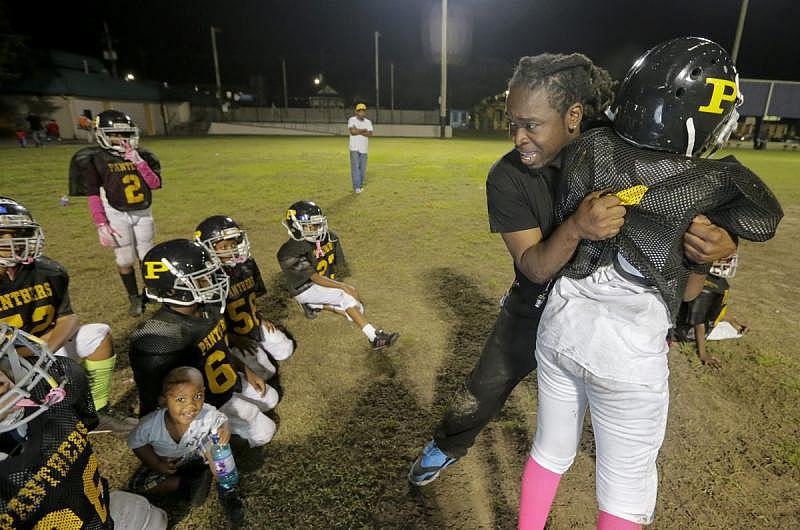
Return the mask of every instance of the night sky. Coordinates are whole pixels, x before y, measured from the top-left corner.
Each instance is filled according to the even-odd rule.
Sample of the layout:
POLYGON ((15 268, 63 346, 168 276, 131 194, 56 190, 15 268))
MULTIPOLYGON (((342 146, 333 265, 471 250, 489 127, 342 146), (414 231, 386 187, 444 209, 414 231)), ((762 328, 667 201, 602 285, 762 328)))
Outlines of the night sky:
MULTIPOLYGON (((4 2, 5 16, 12 31, 29 37, 28 44, 33 49, 56 49, 100 57, 105 45, 102 22, 107 20, 119 58, 118 70, 164 83, 209 86, 214 84, 209 25, 219 26, 218 45, 222 80, 225 89, 261 86, 266 100, 282 106, 281 57, 286 60, 290 98, 306 97, 313 92, 312 78, 318 73, 348 101, 363 100, 374 106, 375 90, 373 31, 380 31, 381 107, 390 106, 389 62, 395 62, 395 108, 436 108, 439 91, 439 37, 441 3, 437 0, 305 0, 283 1, 247 0, 174 0, 127 2, 4 2)), ((485 96, 501 92, 519 56, 547 52, 583 52, 619 80, 637 56, 656 43, 680 35, 709 37, 730 51, 734 41, 740 2, 736 0, 667 0, 661 1, 599 0, 449 0, 449 107, 468 108, 485 96)), ((737 66, 742 77, 800 81, 800 0, 750 0, 737 66)))

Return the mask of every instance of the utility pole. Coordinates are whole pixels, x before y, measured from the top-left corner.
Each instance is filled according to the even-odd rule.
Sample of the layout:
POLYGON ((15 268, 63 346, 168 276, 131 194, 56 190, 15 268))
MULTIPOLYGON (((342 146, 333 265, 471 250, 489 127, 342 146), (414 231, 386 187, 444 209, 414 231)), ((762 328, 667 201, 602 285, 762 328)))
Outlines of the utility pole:
POLYGON ((394 64, 392 61, 390 64, 390 92, 391 96, 390 100, 391 104, 392 117, 393 117, 394 107, 394 64))
POLYGON ((285 119, 288 119, 288 94, 286 70, 286 64, 285 59, 281 59, 282 70, 283 90, 284 102, 284 106, 286 117, 285 119))
POLYGON ((447 0, 442 0, 441 43, 441 71, 440 104, 440 138, 445 138, 445 134, 447 119, 447 40, 447 0))
POLYGON ((219 103, 222 97, 221 84, 216 38, 216 33, 220 32, 221 34, 221 29, 211 26, 210 29, 212 45, 213 60, 215 72, 216 88, 216 97, 219 103))
POLYGON ((375 30, 374 35, 375 66, 375 74, 376 108, 376 122, 380 106, 379 89, 379 41, 380 33, 375 30))
POLYGON ((107 50, 104 51, 103 55, 105 59, 111 62, 112 68, 112 75, 114 78, 118 78, 116 63, 117 61, 117 55, 112 45, 112 40, 110 35, 110 31, 108 25, 106 21, 103 22, 104 29, 107 45, 107 50))
POLYGON ((731 56, 733 62, 735 65, 737 60, 746 14, 748 6, 749 0, 742 0, 737 28, 731 56))

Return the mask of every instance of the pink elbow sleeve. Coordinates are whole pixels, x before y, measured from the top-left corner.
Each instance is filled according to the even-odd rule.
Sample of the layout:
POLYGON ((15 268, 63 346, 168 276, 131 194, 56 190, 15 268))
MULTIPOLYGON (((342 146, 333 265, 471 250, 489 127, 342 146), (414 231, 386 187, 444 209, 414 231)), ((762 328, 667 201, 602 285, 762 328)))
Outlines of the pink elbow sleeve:
POLYGON ((94 223, 98 226, 102 224, 108 224, 108 220, 106 215, 104 209, 100 196, 96 195, 89 195, 88 198, 88 206, 94 223))
POLYGON ((153 189, 157 189, 161 187, 161 183, 160 178, 150 167, 146 161, 142 160, 142 161, 136 163, 137 170, 145 181, 149 188, 153 189))

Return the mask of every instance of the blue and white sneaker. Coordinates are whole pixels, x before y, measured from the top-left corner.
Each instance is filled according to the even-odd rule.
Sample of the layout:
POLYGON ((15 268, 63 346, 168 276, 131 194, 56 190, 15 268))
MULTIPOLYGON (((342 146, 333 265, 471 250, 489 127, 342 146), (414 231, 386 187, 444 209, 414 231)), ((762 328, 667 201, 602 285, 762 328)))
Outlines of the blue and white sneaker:
POLYGON ((443 469, 459 460, 448 456, 444 452, 439 449, 434 440, 430 440, 424 447, 420 456, 416 459, 409 472, 408 479, 410 483, 416 486, 423 486, 435 480, 443 469))

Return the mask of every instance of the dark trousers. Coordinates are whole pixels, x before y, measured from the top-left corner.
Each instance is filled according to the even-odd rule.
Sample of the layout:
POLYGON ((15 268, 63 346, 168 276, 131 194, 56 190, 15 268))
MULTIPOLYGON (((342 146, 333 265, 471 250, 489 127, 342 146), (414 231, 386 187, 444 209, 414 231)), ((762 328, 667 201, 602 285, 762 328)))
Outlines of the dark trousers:
POLYGON ((533 307, 535 300, 527 300, 513 288, 506 298, 489 337, 486 342, 476 365, 455 396, 434 434, 434 439, 438 447, 450 457, 459 458, 465 455, 482 429, 498 414, 514 387, 536 368, 535 351, 536 333, 544 303, 541 299, 538 308, 533 307))

